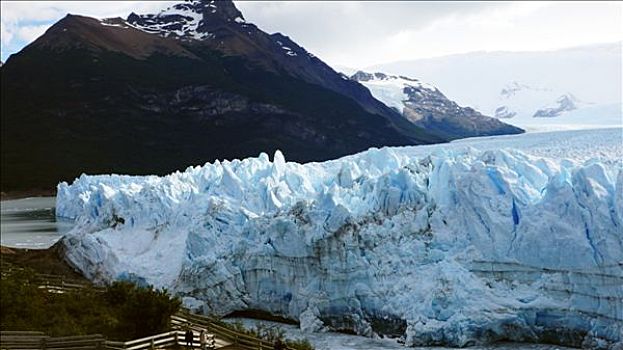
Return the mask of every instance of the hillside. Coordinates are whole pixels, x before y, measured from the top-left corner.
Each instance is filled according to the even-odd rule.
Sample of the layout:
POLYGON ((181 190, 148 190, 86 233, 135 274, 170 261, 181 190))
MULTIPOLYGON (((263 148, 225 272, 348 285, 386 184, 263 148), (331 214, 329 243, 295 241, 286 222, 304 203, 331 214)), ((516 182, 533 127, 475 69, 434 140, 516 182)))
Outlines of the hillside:
POLYGON ((361 84, 348 80, 281 34, 270 35, 247 23, 231 1, 200 1, 180 3, 155 15, 130 15, 126 20, 118 18, 105 20, 69 15, 55 24, 42 36, 6 61, 1 70, 2 97, 2 191, 51 189, 60 181, 70 181, 82 173, 164 174, 218 159, 242 158, 280 149, 291 159, 302 162, 325 160, 379 146, 441 142, 446 140, 417 127, 377 100, 361 84))

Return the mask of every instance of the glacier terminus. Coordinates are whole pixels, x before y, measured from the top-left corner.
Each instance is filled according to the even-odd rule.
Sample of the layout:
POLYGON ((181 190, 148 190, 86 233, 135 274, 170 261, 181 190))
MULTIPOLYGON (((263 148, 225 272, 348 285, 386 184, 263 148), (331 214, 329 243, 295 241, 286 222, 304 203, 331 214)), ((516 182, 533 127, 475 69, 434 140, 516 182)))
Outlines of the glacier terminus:
POLYGON ((501 340, 546 342, 590 348, 623 348, 623 164, 622 129, 617 128, 468 139, 441 145, 373 149, 328 162, 299 164, 287 161, 281 152, 241 160, 217 161, 164 176, 83 175, 70 184, 58 184, 56 216, 74 219, 77 225, 63 240, 67 260, 93 281, 105 282, 123 279, 165 288, 182 297, 185 305, 200 312, 224 316, 238 310, 260 310, 298 321, 303 331, 340 330, 363 335, 402 338, 406 345, 468 346, 501 340))

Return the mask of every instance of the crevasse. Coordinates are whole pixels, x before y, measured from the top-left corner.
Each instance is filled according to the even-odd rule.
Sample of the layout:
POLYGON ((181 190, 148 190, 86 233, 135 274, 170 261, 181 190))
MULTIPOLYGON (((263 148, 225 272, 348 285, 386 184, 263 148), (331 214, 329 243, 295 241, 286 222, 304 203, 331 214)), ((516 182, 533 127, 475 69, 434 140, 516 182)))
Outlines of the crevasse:
POLYGON ((99 176, 81 176, 72 184, 60 183, 57 196, 57 216, 76 219, 77 226, 63 241, 68 261, 94 280, 104 282, 122 278, 166 288, 183 297, 185 304, 202 312, 224 315, 236 310, 259 309, 300 321, 303 330, 317 331, 325 329, 349 330, 368 337, 374 334, 403 337, 408 345, 467 345, 505 339, 521 341, 545 341, 587 347, 613 347, 623 342, 623 168, 620 162, 572 161, 531 155, 515 150, 481 150, 459 147, 423 154, 404 148, 374 149, 330 162, 302 164, 287 162, 279 151, 271 162, 266 154, 242 160, 217 162, 163 177, 99 176))

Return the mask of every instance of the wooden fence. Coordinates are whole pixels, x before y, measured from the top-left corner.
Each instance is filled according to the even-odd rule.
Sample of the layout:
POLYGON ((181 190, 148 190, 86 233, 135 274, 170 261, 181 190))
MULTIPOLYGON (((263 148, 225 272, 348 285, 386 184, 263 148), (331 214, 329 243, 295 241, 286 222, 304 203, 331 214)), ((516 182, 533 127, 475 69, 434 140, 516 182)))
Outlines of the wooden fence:
MULTIPOLYGON (((171 317, 172 331, 144 338, 124 342, 108 341, 101 335, 94 335, 52 338, 40 332, 0 331, 0 349, 13 349, 26 350, 33 349, 56 350, 84 350, 88 349, 135 350, 164 348, 184 345, 184 330, 188 325, 193 331, 194 338, 193 346, 199 348, 199 332, 203 329, 207 330, 208 335, 214 335, 216 339, 216 349, 232 345, 242 350, 274 350, 274 344, 270 342, 248 334, 223 326, 219 320, 211 317, 191 313, 185 309, 171 317)), ((34 274, 30 282, 52 293, 65 293, 75 291, 85 287, 97 288, 82 281, 49 274, 34 274)), ((22 268, 12 267, 8 270, 5 265, 2 269, 2 275, 10 274, 22 268)), ((291 348, 284 347, 285 350, 296 350, 291 348)))
MULTIPOLYGON (((94 335, 63 337, 49 337, 40 332, 24 332, 4 331, 0 332, 0 349, 23 350, 88 350, 92 349, 101 350, 144 350, 172 348, 176 348, 185 345, 184 338, 184 332, 180 330, 174 330, 169 332, 125 342, 111 341, 106 340, 102 335, 94 335)), ((231 343, 221 340, 216 340, 216 349, 231 345, 231 343)), ((196 333, 192 343, 194 348, 199 348, 200 346, 198 333, 196 333)))
MULTIPOLYGON (((215 320, 205 316, 196 315, 186 312, 181 312, 171 317, 171 324, 174 330, 152 336, 124 342, 106 340, 103 336, 98 334, 92 335, 64 337, 50 337, 41 332, 19 331, 0 331, 0 349, 23 350, 86 350, 90 349, 107 350, 139 350, 172 348, 185 345, 185 329, 190 326, 193 331, 193 348, 200 348, 199 333, 203 330, 207 331, 208 337, 215 337, 215 348, 218 349, 232 345, 242 350, 274 350, 274 344, 251 335, 236 331, 218 324, 215 320)), ((294 349, 284 348, 290 350, 294 349)))
POLYGON ((23 350, 36 349, 59 350, 73 350, 106 349, 106 339, 101 335, 96 334, 94 335, 61 337, 49 337, 40 332, 22 332, 2 331, 0 334, 0 348, 5 349, 18 349, 23 350))
MULTIPOLYGON (((58 275, 38 273, 33 273, 28 282, 38 285, 38 287, 53 293, 65 293, 75 291, 83 288, 90 287, 97 291, 102 290, 102 289, 86 282, 82 280, 69 278, 58 275)), ((18 267, 11 264, 3 262, 1 266, 1 275, 6 276, 26 269, 18 267)))
MULTIPOLYGON (((206 329, 208 333, 214 334, 218 338, 223 339, 230 342, 238 348, 248 350, 274 350, 274 344, 270 342, 245 333, 236 331, 230 328, 220 325, 217 319, 202 315, 194 314, 184 310, 171 317, 171 324, 173 328, 183 329, 186 325, 190 324, 193 330, 206 329)), ((286 350, 296 350, 288 347, 282 347, 286 350)))

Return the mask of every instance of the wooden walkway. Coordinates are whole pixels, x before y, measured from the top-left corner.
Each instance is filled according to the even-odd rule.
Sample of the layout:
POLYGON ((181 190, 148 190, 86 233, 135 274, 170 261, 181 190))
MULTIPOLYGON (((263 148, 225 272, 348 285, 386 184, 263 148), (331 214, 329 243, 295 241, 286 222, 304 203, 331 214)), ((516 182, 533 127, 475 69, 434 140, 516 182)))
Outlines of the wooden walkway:
MULTIPOLYGON (((274 344, 254 336, 233 330, 223 326, 219 320, 207 316, 190 313, 186 310, 184 310, 171 317, 171 323, 173 327, 181 327, 189 323, 195 327, 202 329, 207 329, 209 334, 214 334, 219 339, 225 340, 231 344, 223 348, 229 349, 246 350, 274 350, 274 344)), ((283 350, 296 350, 284 346, 283 350)))
MULTIPOLYGON (((95 335, 64 337, 50 337, 40 332, 18 331, 0 331, 0 349, 25 350, 86 350, 90 349, 107 350, 140 350, 163 349, 185 349, 184 332, 187 326, 191 327, 194 336, 193 349, 200 349, 199 336, 201 330, 206 330, 209 337, 215 337, 215 349, 238 350, 274 350, 273 344, 260 338, 225 327, 222 322, 215 318, 191 313, 187 310, 182 310, 171 317, 171 331, 139 339, 124 342, 108 341, 101 335, 95 335)), ((91 285, 59 276, 44 274, 36 274, 33 278, 33 282, 37 283, 40 288, 52 293, 71 293, 91 285)), ((2 275, 7 275, 18 269, 2 267, 2 275)), ((295 350, 287 347, 284 350, 295 350)))
POLYGON ((147 337, 124 342, 106 340, 103 336, 98 334, 82 336, 58 337, 50 337, 41 332, 21 331, 0 331, 0 348, 15 350, 86 350, 90 349, 105 350, 141 350, 164 349, 185 349, 184 331, 189 325, 193 333, 192 349, 200 349, 199 334, 202 330, 207 330, 208 337, 214 337, 215 343, 214 349, 239 350, 273 350, 273 344, 253 336, 232 330, 217 324, 207 317, 186 312, 182 312, 171 317, 171 323, 173 330, 163 333, 147 337))
MULTIPOLYGON (((86 350, 90 349, 105 350, 141 350, 164 349, 184 349, 185 342, 183 342, 184 335, 184 331, 172 331, 152 336, 125 342, 108 341, 100 334, 82 336, 60 337, 50 337, 40 332, 1 331, 0 334, 0 349, 25 350, 86 350)), ((231 343, 221 340, 217 340, 215 349, 232 349, 231 343)), ((197 333, 192 345, 194 349, 201 349, 197 333)))

